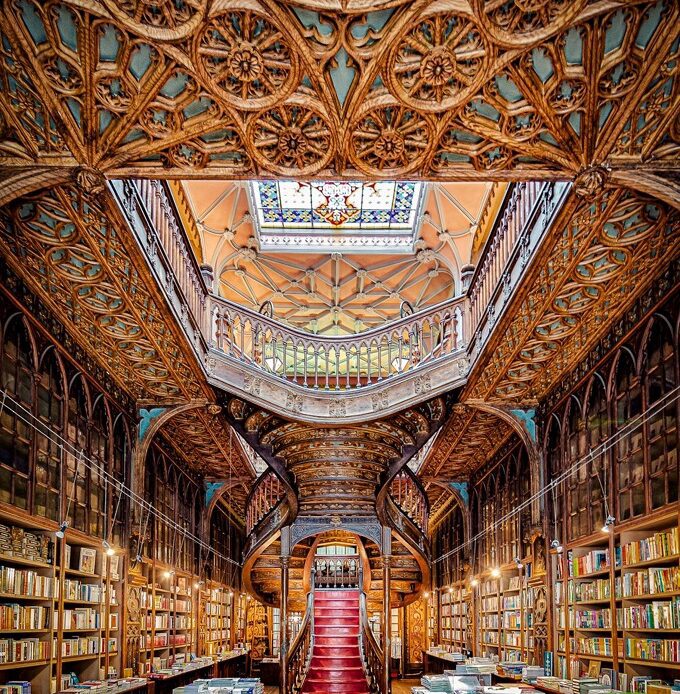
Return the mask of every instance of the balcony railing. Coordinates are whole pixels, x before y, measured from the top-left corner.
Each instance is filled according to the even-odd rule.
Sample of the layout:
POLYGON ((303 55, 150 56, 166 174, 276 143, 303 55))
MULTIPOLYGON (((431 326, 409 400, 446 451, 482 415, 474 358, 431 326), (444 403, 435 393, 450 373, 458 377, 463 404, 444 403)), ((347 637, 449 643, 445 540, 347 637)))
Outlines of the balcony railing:
POLYGON ((405 317, 386 326, 354 335, 322 337, 284 326, 278 321, 213 295, 210 301, 214 330, 211 341, 219 351, 232 358, 254 365, 280 378, 307 388, 339 391, 370 385, 398 375, 457 351, 463 347, 463 322, 464 298, 452 299, 427 310, 405 317))
POLYGON ((494 231, 486 245, 472 278, 468 291, 469 303, 468 346, 471 353, 478 353, 482 346, 483 338, 487 336, 502 312, 519 281, 534 251, 538 248, 553 220, 553 214, 558 210, 570 184, 566 182, 548 182, 530 181, 517 184, 513 187, 494 231))
POLYGON ((394 477, 390 484, 389 493, 392 500, 399 508, 420 530, 423 534, 427 535, 428 513, 428 500, 425 492, 413 473, 409 468, 404 468, 394 477))
POLYGON ((359 588, 359 569, 361 560, 359 555, 323 555, 314 558, 314 580, 316 588, 329 589, 359 588))

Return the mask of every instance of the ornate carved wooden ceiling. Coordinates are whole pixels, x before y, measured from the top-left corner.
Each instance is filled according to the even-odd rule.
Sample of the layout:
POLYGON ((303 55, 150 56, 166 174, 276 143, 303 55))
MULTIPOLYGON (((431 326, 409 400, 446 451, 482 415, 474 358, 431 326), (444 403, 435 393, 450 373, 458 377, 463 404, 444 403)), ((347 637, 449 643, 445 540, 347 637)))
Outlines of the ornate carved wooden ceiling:
POLYGON ((620 315, 680 250, 680 212, 662 202, 624 189, 611 189, 582 200, 572 197, 563 210, 548 243, 544 244, 532 275, 526 279, 507 316, 485 347, 483 358, 471 375, 463 394, 463 400, 478 400, 532 403, 542 398, 564 373, 569 371, 606 330, 611 321, 620 315))
MULTIPOLYGON (((0 218, 0 249, 31 289, 42 297, 61 319, 73 336, 131 396, 158 404, 193 399, 215 399, 186 342, 172 319, 146 270, 138 249, 107 196, 94 196, 68 184, 22 198, 5 207, 0 218)), ((254 471, 238 445, 228 450, 228 429, 222 418, 209 413, 205 406, 176 415, 161 431, 187 463, 202 473, 223 478, 234 477, 243 481, 240 495, 234 491, 232 508, 242 516, 245 496, 254 476, 254 471)))
POLYGON ((446 410, 443 399, 435 398, 417 407, 411 408, 398 415, 369 423, 343 426, 321 427, 300 422, 287 421, 237 399, 231 399, 227 406, 229 414, 245 432, 256 435, 259 447, 282 462, 294 477, 298 488, 300 516, 328 516, 329 512, 347 516, 375 516, 376 493, 381 477, 390 467, 411 454, 424 443, 443 420, 446 410))
POLYGON ((416 309, 425 308, 460 293, 460 268, 470 262, 474 240, 485 237, 494 221, 494 211, 506 186, 481 182, 469 183, 432 184, 427 190, 423 208, 423 219, 415 253, 365 255, 357 250, 340 253, 285 253, 258 250, 245 182, 185 181, 182 186, 172 186, 176 199, 189 228, 195 231, 197 257, 215 269, 219 292, 228 299, 257 310, 266 301, 272 301, 276 318, 312 333, 352 333, 370 328, 399 317, 400 304, 406 299, 416 309))
POLYGON ((203 0, 47 0, 5 0, 0 41, 2 134, 0 149, 4 166, 83 164, 110 175, 232 177, 273 176, 301 177, 326 172, 336 176, 463 178, 526 178, 530 176, 573 176, 595 164, 617 168, 649 162, 652 167, 674 166, 680 140, 677 122, 678 5, 675 1, 597 0, 540 0, 536 2, 475 0, 352 2, 301 0, 295 3, 267 0, 228 4, 203 0))
MULTIPOLYGON (((4 207, 0 232, 0 246, 17 272, 60 316, 73 334, 133 397, 160 400, 211 397, 200 370, 142 265, 139 253, 103 186, 103 177, 139 175, 170 178, 337 177, 511 180, 546 177, 574 179, 576 188, 531 273, 479 359, 462 399, 530 402, 544 395, 679 250, 678 212, 634 189, 654 194, 678 206, 679 96, 680 5, 672 0, 534 0, 440 0, 300 0, 296 3, 257 0, 241 3, 201 0, 4 0, 0 27, 0 177, 11 181, 3 187, 0 202, 45 187, 4 207)), ((490 415, 464 408, 454 415, 422 470, 423 478, 452 478, 470 471, 501 445, 511 430, 490 415)), ((318 453, 295 438, 315 435, 308 427, 277 422, 269 437, 290 454, 291 465, 311 465, 318 453)), ((392 429, 367 425, 352 432, 367 445, 371 479, 395 452, 392 429)), ((341 426, 329 436, 341 452, 357 500, 367 489, 341 426)), ((339 485, 331 478, 318 485, 327 502, 339 485)), ((223 458, 216 440, 200 443, 196 455, 205 455, 209 445, 223 458)))

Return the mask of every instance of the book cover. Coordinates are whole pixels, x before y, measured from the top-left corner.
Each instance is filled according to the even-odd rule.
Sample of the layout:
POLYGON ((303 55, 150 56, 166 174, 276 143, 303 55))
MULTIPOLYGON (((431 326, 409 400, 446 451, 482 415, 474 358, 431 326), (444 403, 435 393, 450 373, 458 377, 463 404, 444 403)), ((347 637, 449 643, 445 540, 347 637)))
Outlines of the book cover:
POLYGON ((78 570, 85 573, 95 574, 97 551, 92 548, 80 547, 78 570))

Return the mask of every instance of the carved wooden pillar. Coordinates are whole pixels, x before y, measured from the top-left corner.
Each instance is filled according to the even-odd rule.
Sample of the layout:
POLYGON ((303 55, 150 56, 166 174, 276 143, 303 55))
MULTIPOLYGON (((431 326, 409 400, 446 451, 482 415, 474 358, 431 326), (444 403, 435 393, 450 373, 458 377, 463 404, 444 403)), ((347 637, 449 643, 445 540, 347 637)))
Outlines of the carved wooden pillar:
POLYGON ((288 606, 289 580, 290 542, 290 528, 286 527, 281 530, 281 599, 280 622, 280 694, 287 694, 288 690, 288 606))
POLYGON ((387 694, 391 691, 390 687, 391 683, 390 676, 391 642, 391 611, 390 600, 391 588, 390 584, 391 578, 391 557, 388 553, 383 556, 383 606, 384 612, 383 617, 384 631, 383 646, 384 668, 384 673, 383 691, 387 694))

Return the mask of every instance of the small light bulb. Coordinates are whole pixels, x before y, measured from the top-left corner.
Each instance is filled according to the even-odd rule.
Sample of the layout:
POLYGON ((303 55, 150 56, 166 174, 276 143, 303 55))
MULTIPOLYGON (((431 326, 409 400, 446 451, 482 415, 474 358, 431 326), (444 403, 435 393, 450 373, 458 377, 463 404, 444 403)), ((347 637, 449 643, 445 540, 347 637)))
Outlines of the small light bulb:
POLYGON ((166 578, 167 579, 171 577, 171 572, 166 570, 163 574, 164 578, 166 578))
POLYGON ((494 567, 491 572, 491 575, 495 578, 496 578, 500 577, 501 573, 500 569, 496 567, 494 567))
POLYGON ((425 591, 423 595, 424 595, 424 598, 429 598, 430 594, 428 591, 425 591))
POLYGON ((451 594, 455 591, 454 590, 453 587, 449 587, 448 591, 450 595, 451 594))
POLYGON ((470 583, 472 587, 476 587, 479 583, 478 579, 476 578, 472 578, 470 583))
POLYGON ((197 591, 200 587, 200 583, 196 582, 195 584, 194 582, 194 587, 197 591))
POLYGON ((68 521, 62 521, 59 530, 55 532, 57 538, 63 539, 65 536, 65 532, 69 525, 68 521))
POLYGON ((616 520, 614 516, 610 515, 608 515, 602 528, 602 532, 606 533, 610 533, 610 528, 615 525, 616 520))

